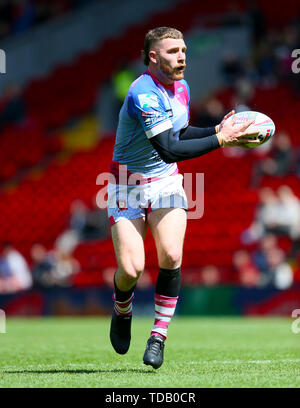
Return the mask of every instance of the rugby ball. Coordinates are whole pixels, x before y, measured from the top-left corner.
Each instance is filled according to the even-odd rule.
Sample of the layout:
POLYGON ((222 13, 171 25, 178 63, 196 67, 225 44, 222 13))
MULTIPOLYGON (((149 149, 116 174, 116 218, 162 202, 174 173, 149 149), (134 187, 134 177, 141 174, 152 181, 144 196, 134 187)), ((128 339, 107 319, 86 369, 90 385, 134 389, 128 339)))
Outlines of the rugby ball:
MULTIPOLYGON (((249 120, 255 120, 255 122, 248 127, 246 131, 249 132, 253 132, 253 134, 258 134, 258 136, 253 136, 254 141, 257 137, 260 141, 260 143, 254 146, 246 142, 245 146, 249 148, 256 147, 265 143, 274 135, 275 131, 275 125, 271 118, 264 114, 259 112, 253 111, 243 111, 245 112, 240 112, 233 115, 226 121, 231 120, 235 116, 236 120, 234 127, 242 124, 249 120)), ((251 139, 251 136, 248 136, 248 139, 251 139)))

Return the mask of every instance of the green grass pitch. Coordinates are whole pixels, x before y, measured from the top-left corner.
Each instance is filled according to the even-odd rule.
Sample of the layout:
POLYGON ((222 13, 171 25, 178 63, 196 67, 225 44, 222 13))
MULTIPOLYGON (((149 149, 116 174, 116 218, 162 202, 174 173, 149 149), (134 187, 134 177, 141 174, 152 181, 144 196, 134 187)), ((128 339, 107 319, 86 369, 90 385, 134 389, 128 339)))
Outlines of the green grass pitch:
POLYGON ((201 317, 197 318, 175 317, 169 327, 168 338, 166 342, 164 363, 160 369, 154 370, 148 366, 143 365, 142 360, 146 342, 153 322, 151 318, 133 318, 132 340, 129 352, 125 356, 116 355, 109 342, 109 318, 81 318, 53 318, 7 319, 6 334, 0 334, 0 387, 63 387, 108 388, 131 387, 144 388, 233 387, 300 387, 300 334, 292 333, 291 326, 292 320, 287 318, 257 318, 221 317, 215 318, 201 317))

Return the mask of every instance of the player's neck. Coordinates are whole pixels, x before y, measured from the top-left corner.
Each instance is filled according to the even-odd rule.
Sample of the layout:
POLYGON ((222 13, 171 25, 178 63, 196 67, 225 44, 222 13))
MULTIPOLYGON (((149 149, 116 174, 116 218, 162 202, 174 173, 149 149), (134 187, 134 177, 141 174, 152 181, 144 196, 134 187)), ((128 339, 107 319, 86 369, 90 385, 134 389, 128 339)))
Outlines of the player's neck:
POLYGON ((165 87, 169 88, 173 87, 175 81, 168 78, 158 70, 154 69, 154 68, 149 66, 148 71, 153 78, 154 79, 155 79, 165 87))

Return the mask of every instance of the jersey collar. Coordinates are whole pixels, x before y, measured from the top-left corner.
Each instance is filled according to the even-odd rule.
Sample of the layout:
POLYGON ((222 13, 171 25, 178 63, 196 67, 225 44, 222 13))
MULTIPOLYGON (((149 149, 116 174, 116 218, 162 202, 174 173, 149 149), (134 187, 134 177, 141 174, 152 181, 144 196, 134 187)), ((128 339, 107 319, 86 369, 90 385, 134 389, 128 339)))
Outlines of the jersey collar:
POLYGON ((154 82, 159 84, 165 88, 166 89, 170 90, 174 92, 175 86, 175 80, 174 83, 171 85, 166 85, 161 82, 156 76, 149 71, 149 69, 145 72, 150 75, 154 82))

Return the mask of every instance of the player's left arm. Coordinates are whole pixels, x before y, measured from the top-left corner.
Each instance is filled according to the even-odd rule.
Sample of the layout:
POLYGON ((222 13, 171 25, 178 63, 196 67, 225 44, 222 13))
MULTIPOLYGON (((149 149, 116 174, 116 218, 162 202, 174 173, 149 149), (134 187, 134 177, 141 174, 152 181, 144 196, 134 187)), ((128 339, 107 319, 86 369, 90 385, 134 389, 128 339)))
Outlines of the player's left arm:
POLYGON ((189 125, 181 130, 179 136, 179 140, 184 140, 199 139, 207 137, 217 133, 216 128, 217 127, 209 127, 205 128, 195 127, 189 125))
MULTIPOLYGON (((179 136, 179 140, 183 141, 184 140, 200 139, 205 138, 218 134, 221 130, 225 122, 228 118, 234 114, 234 111, 230 111, 222 120, 221 123, 216 125, 217 126, 202 128, 198 127, 190 126, 189 125, 181 130, 179 136)), ((183 79, 181 82, 186 91, 187 109, 189 105, 191 97, 190 94, 190 89, 187 81, 183 79)))
POLYGON ((184 140, 199 139, 207 137, 212 135, 217 134, 221 131, 226 120, 234 114, 236 112, 233 110, 226 115, 225 115, 220 124, 217 125, 212 127, 203 128, 191 126, 188 126, 181 130, 181 131, 179 135, 179 140, 184 140))

